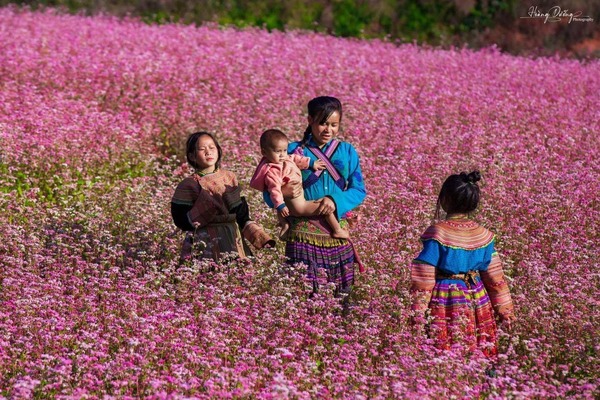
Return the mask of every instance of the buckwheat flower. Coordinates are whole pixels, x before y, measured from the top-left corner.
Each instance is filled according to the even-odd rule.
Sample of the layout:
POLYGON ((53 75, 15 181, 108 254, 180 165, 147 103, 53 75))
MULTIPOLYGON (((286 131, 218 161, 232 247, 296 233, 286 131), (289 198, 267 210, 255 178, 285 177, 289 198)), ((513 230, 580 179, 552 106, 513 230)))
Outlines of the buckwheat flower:
POLYGON ((0 232, 0 373, 5 397, 28 398, 48 392, 59 398, 263 398, 287 396, 291 398, 593 398, 598 389, 594 366, 598 364, 596 285, 598 277, 594 262, 599 215, 598 170, 593 157, 598 151, 598 62, 510 56, 495 49, 433 49, 374 40, 365 42, 292 31, 282 32, 169 24, 154 27, 138 20, 80 16, 2 8, 0 16, 0 44, 0 170, 0 232), (303 107, 310 93, 333 90, 345 103, 342 137, 357 147, 369 196, 350 235, 368 271, 355 277, 350 320, 331 312, 338 300, 325 285, 317 298, 306 301, 306 265, 287 266, 279 248, 271 252, 256 252, 250 262, 222 266, 194 261, 179 263, 180 237, 173 228, 167 209, 174 185, 192 172, 179 153, 184 133, 201 128, 217 133, 224 146, 224 164, 237 173, 254 219, 275 231, 272 215, 259 194, 243 189, 258 161, 257 148, 248 145, 265 126, 277 126, 296 140, 306 128, 303 107), (440 353, 426 336, 414 337, 409 324, 408 266, 417 249, 420 232, 430 222, 443 171, 466 170, 475 166, 484 172, 485 197, 475 219, 495 230, 518 315, 512 331, 500 334, 497 378, 489 379, 477 354, 440 353))

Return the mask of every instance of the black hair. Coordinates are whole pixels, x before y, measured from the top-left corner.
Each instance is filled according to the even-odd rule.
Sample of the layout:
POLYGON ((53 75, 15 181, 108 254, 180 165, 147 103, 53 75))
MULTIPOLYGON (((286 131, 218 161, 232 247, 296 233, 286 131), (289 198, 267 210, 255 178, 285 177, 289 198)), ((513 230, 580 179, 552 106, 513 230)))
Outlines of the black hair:
MULTIPOLYGON (((308 114, 314 121, 318 121, 320 124, 324 124, 334 112, 338 112, 340 117, 340 123, 342 118, 342 104, 337 98, 328 96, 321 96, 312 99, 308 103, 308 114)), ((312 132, 309 124, 305 131, 300 144, 303 148, 310 138, 312 132)))
POLYGON ((448 214, 461 213, 471 213, 477 208, 480 200, 480 189, 477 182, 481 180, 481 174, 477 169, 469 173, 463 172, 451 175, 445 180, 440 191, 436 207, 436 218, 440 217, 440 207, 448 214))
POLYGON ((222 153, 222 149, 219 143, 214 135, 208 132, 204 131, 199 131, 189 135, 186 142, 186 158, 188 163, 195 169, 199 169, 199 167, 195 160, 195 154, 197 150, 197 143, 202 136, 209 136, 213 141, 218 151, 218 157, 217 161, 215 165, 215 169, 219 169, 221 165, 222 153))
POLYGON ((261 134, 260 141, 260 146, 262 149, 266 149, 272 146, 276 141, 283 140, 288 141, 288 137, 281 131, 277 129, 268 129, 261 134))

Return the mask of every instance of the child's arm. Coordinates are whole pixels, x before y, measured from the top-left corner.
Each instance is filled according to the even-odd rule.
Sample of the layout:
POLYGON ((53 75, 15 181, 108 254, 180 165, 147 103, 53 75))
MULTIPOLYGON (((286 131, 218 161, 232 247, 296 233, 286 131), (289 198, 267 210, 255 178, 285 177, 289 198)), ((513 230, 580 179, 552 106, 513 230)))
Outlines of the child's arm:
POLYGON ((212 222, 214 218, 217 214, 227 214, 227 212, 213 197, 209 191, 203 189, 195 179, 188 177, 181 182, 176 189, 171 202, 171 212, 175 225, 185 231, 191 231, 200 226, 204 226, 212 222))
POLYGON ((321 159, 314 161, 313 165, 311 169, 314 171, 322 170, 326 169, 326 165, 321 159))
POLYGON ((287 218, 290 214, 288 207, 284 204, 283 203, 283 207, 279 208, 277 208, 277 212, 284 218, 287 218))
POLYGON ((413 324, 417 325, 421 325, 425 324, 425 313, 428 308, 431 298, 433 289, 435 285, 435 267, 418 259, 414 259, 411 265, 411 285, 410 289, 411 301, 411 309, 413 313, 413 324))
POLYGON ((247 203, 245 197, 241 196, 241 189, 238 183, 237 177, 232 173, 230 184, 226 184, 226 188, 225 193, 221 196, 230 214, 235 214, 238 225, 241 231, 245 226, 251 220, 249 208, 247 203))
POLYGON ((311 169, 314 171, 325 169, 325 163, 319 159, 314 161, 310 158, 299 154, 294 153, 289 155, 289 159, 296 164, 297 167, 302 170, 311 169))
POLYGON ((177 227, 185 231, 193 231, 194 227, 188 217, 188 213, 192 208, 197 197, 202 189, 198 183, 192 178, 189 177, 180 182, 175 191, 171 200, 171 213, 173 221, 177 227))
POLYGON ((411 301, 411 309, 413 314, 412 321, 415 326, 423 326, 426 322, 425 317, 425 313, 428 309, 435 283, 435 272, 441 256, 441 244, 435 240, 428 240, 436 234, 437 226, 430 226, 421 237, 423 247, 420 253, 413 261, 411 265, 411 285, 410 289, 411 301))
POLYGON ((269 194, 271 200, 275 209, 279 211, 286 207, 281 189, 283 184, 283 180, 281 174, 281 170, 271 168, 266 174, 264 179, 265 187, 269 194))
POLYGON ((505 279, 500 258, 497 252, 493 252, 490 264, 486 271, 481 271, 480 275, 494 309, 502 321, 509 323, 514 319, 514 308, 508 285, 505 279))

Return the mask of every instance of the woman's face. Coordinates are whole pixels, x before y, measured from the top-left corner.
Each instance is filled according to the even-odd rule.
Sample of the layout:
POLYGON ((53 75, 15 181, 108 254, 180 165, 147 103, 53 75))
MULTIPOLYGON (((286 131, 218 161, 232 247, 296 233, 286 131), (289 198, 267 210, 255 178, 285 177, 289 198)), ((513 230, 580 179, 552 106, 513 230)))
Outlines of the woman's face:
POLYGON ((332 113, 326 121, 322 124, 318 121, 314 120, 310 115, 308 118, 308 122, 311 128, 313 140, 319 147, 321 147, 326 144, 336 136, 339 130, 340 124, 340 115, 337 111, 332 113))
POLYGON ((198 140, 196 145, 195 160, 201 172, 213 172, 215 169, 215 165, 218 161, 218 150, 216 145, 212 138, 206 135, 202 135, 198 140))

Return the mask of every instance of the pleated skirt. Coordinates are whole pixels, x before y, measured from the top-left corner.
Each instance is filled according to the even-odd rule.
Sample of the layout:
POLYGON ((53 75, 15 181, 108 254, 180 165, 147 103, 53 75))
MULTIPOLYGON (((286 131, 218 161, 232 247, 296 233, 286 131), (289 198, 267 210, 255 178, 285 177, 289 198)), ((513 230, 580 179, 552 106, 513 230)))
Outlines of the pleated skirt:
MULTIPOLYGON (((307 268, 307 278, 314 292, 318 291, 320 286, 330 283, 334 283, 338 293, 349 293, 354 281, 355 260, 353 247, 347 240, 331 238, 330 234, 311 223, 306 219, 295 218, 292 223, 286 241, 285 254, 290 264, 303 263, 307 268)), ((346 221, 342 220, 341 224, 344 227, 346 221)))
POLYGON ((429 307, 432 320, 429 326, 429 336, 434 340, 437 347, 443 349, 463 348, 470 350, 478 348, 489 357, 495 356, 497 352, 497 331, 492 304, 481 280, 477 278, 475 283, 467 283, 461 280, 445 279, 437 281, 433 290, 429 307))

